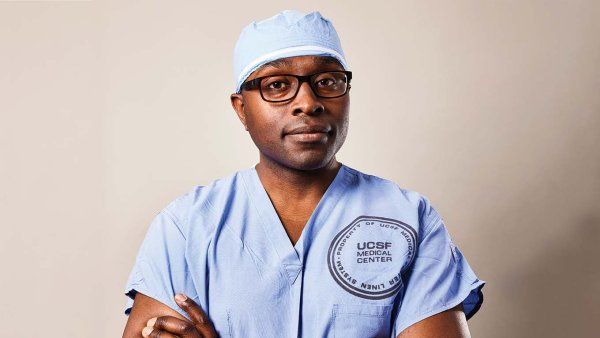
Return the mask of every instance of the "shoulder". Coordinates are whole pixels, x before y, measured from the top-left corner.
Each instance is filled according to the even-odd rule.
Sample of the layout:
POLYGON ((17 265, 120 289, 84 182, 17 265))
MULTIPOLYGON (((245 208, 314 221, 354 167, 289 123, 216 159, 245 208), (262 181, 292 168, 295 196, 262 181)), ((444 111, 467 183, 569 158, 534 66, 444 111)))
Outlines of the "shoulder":
POLYGON ((409 189, 390 179, 365 172, 346 166, 347 170, 353 178, 355 189, 360 190, 360 194, 370 201, 383 201, 387 204, 390 203, 405 212, 417 214, 420 229, 428 228, 441 218, 433 206, 429 197, 418 191, 409 189))
POLYGON ((413 206, 418 208, 423 204, 429 203, 429 199, 425 196, 417 191, 406 188, 392 180, 381 176, 370 174, 348 166, 346 166, 347 171, 353 178, 355 187, 361 190, 361 193, 375 194, 378 196, 385 196, 385 198, 391 198, 413 206))
POLYGON ((215 179, 204 185, 196 185, 184 193, 176 197, 160 211, 170 216, 178 225, 185 235, 191 231, 213 232, 215 225, 223 213, 217 210, 223 210, 223 206, 231 199, 231 195, 240 192, 240 170, 221 178, 215 179))

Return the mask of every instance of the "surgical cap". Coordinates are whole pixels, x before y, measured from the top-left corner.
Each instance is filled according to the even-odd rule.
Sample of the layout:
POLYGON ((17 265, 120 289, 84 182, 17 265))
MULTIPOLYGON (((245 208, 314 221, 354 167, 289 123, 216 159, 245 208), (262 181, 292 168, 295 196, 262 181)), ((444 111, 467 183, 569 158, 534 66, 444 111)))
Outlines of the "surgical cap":
POLYGON ((285 10, 275 15, 259 22, 254 21, 245 27, 242 31, 235 46, 233 60, 235 83, 235 92, 239 94, 241 85, 248 77, 254 71, 264 64, 277 59, 296 56, 315 55, 331 56, 337 59, 346 71, 348 68, 338 35, 330 20, 323 17, 317 10, 307 14, 294 10, 285 10))

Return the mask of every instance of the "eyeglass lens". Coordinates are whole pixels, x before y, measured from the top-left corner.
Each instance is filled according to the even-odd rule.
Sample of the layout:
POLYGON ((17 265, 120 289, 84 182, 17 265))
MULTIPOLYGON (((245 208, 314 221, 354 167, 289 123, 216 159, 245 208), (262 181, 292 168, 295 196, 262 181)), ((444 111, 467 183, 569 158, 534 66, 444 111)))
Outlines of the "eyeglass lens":
MULTIPOLYGON (((297 77, 286 75, 276 75, 264 78, 261 82, 260 89, 264 99, 271 101, 282 101, 287 100, 295 96, 299 88, 299 81, 297 77)), ((317 95, 321 97, 336 97, 345 94, 347 87, 347 78, 345 73, 341 72, 324 72, 326 73, 315 74, 311 80, 312 84, 311 86, 317 95)))

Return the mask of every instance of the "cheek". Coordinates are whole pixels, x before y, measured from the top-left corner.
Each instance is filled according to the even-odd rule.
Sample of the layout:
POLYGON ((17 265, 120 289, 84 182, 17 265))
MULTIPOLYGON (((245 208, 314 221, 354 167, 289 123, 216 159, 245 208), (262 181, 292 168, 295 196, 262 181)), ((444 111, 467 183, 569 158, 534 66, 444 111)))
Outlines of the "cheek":
POLYGON ((254 140, 267 142, 276 140, 281 138, 282 121, 276 117, 277 113, 272 111, 272 109, 261 107, 253 108, 252 113, 247 115, 247 124, 251 135, 254 140))
POLYGON ((347 130, 349 125, 349 103, 347 99, 339 104, 331 107, 332 116, 333 120, 332 123, 334 123, 336 127, 336 133, 339 136, 344 136, 347 134, 347 130))

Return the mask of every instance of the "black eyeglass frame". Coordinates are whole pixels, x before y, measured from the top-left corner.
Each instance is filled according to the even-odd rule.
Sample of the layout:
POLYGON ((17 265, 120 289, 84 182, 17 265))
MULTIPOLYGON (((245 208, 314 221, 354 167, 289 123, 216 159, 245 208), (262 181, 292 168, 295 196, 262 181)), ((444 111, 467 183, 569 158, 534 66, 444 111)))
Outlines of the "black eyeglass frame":
POLYGON ((311 74, 304 75, 286 74, 273 74, 256 78, 245 82, 240 86, 240 92, 244 89, 249 90, 258 88, 261 96, 264 101, 271 102, 283 102, 293 100, 297 95, 301 86, 304 82, 308 82, 311 89, 316 96, 322 98, 336 98, 341 97, 347 94, 351 86, 350 84, 352 77, 352 72, 345 70, 342 71, 338 70, 333 71, 323 71, 311 74), (262 80, 274 76, 291 76, 297 78, 299 82, 295 93, 292 97, 282 100, 267 100, 264 96, 260 85, 262 80), (332 97, 324 96, 319 95, 313 86, 312 78, 323 73, 344 73, 347 78, 347 85, 346 89, 344 93, 340 95, 332 97))

